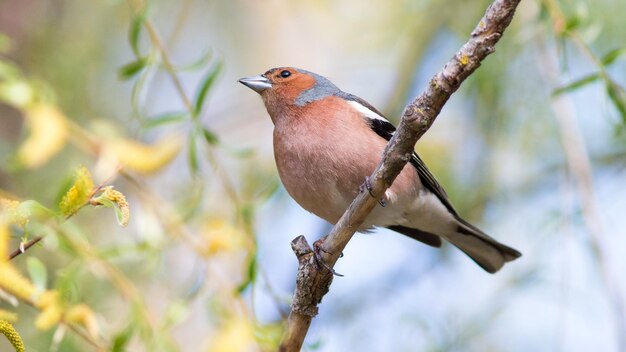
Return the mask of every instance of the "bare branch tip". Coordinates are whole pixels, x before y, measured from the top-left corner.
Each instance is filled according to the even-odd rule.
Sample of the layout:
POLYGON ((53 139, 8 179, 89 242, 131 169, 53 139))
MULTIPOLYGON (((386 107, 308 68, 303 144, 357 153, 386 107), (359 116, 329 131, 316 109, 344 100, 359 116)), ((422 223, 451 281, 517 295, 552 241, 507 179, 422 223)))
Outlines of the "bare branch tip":
POLYGON ((312 248, 311 247, 308 243, 306 239, 303 235, 301 235, 294 238, 291 242, 291 248, 298 258, 301 258, 302 256, 313 252, 312 248))

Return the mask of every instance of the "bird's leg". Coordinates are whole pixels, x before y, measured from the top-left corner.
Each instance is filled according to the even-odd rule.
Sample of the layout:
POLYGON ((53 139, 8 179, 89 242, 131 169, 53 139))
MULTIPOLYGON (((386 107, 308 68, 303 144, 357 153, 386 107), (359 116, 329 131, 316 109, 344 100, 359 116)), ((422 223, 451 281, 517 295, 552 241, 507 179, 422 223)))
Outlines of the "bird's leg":
MULTIPOLYGON (((325 236, 318 240, 313 243, 313 249, 314 257, 318 267, 322 266, 325 268, 335 276, 343 277, 344 275, 338 273, 331 267, 325 262, 321 254, 321 251, 328 254, 332 254, 323 248, 324 239, 327 237, 325 236)), ((340 255, 343 256, 343 253, 340 255)))
MULTIPOLYGON (((369 176, 365 176, 365 181, 359 188, 359 192, 363 193, 366 189, 369 192, 370 196, 374 197, 374 194, 372 193, 373 189, 370 180, 369 176)), ((387 206, 387 202, 386 195, 383 195, 378 201, 378 202, 382 207, 386 207, 387 206)))

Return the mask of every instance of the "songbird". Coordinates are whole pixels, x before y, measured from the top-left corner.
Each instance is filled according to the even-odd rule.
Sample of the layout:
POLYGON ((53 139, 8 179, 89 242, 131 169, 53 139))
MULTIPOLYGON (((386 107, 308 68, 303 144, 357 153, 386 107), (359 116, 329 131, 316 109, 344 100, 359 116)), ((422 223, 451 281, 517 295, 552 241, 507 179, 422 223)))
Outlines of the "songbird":
MULTIPOLYGON (((290 67, 272 68, 264 74, 240 79, 239 82, 260 94, 274 125, 273 142, 275 160, 280 178, 287 191, 300 206, 331 223, 335 224, 362 188, 364 181, 373 172, 380 160, 385 146, 395 132, 395 128, 378 110, 361 98, 343 91, 326 78, 306 70, 290 67)), ((375 227, 384 227, 400 233, 434 247, 441 247, 441 237, 456 246, 490 274, 498 271, 504 264, 521 256, 520 252, 497 241, 461 218, 450 202, 446 193, 418 155, 413 153, 409 163, 405 166, 390 188, 386 190, 383 201, 369 215, 358 231, 365 232, 375 227)))

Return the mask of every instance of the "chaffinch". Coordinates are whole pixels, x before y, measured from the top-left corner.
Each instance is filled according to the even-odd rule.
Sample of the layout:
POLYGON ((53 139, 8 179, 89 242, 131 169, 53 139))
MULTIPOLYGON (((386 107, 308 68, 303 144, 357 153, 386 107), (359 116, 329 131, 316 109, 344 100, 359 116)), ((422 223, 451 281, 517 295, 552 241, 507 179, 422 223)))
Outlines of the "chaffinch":
MULTIPOLYGON (((287 191, 302 207, 333 224, 337 222, 360 190, 364 180, 373 172, 380 160, 385 147, 396 129, 375 107, 358 97, 342 91, 327 79, 317 74, 297 68, 283 67, 272 69, 261 75, 243 78, 238 81, 260 94, 274 125, 273 142, 275 159, 279 175, 287 191)), ((359 230, 363 232, 375 227, 385 227, 434 247, 440 247, 443 238, 459 248, 485 270, 491 273, 498 271, 504 264, 521 256, 521 252, 500 243, 460 217, 450 202, 446 193, 417 154, 413 153, 411 160, 403 169, 389 189, 385 192, 384 201, 371 212, 359 230)))

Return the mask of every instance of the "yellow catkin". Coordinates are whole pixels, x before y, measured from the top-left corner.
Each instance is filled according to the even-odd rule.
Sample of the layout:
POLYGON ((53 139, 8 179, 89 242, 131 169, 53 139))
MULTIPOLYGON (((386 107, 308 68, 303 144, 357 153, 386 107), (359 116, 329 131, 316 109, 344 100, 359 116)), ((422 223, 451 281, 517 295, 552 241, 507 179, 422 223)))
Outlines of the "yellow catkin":
POLYGON ((25 278, 9 263, 5 262, 6 263, 0 263, 0 288, 13 295, 24 300, 30 300, 35 292, 35 289, 31 282, 25 278))
POLYGON ((102 196, 106 198, 112 202, 116 204, 116 206, 120 209, 121 215, 119 221, 121 226, 125 228, 128 224, 130 219, 130 211, 129 206, 124 195, 120 192, 116 190, 111 187, 107 187, 102 196))
POLYGON ((177 136, 167 136, 150 145, 131 140, 119 139, 112 141, 107 145, 108 151, 114 155, 116 160, 125 167, 134 171, 147 174, 156 172, 171 162, 178 154, 182 146, 182 139, 177 136))
POLYGON ((63 315, 63 308, 60 299, 59 292, 51 290, 52 291, 45 291, 36 302, 37 308, 41 309, 41 312, 35 321, 35 326, 41 330, 46 330, 52 327, 58 323, 63 315))
POLYGON ((62 112, 54 106, 42 104, 30 107, 25 111, 26 121, 29 131, 29 135, 26 140, 22 143, 17 152, 18 159, 26 168, 37 168, 44 164, 64 147, 69 134, 68 123, 66 118, 62 112))
POLYGON ((66 321, 71 323, 75 323, 84 326, 91 336, 96 337, 98 334, 99 329, 95 315, 91 308, 84 304, 79 304, 74 306, 67 310, 65 317, 66 321))
POLYGON ((5 320, 0 320, 0 331, 9 341, 14 348, 16 352, 25 352, 25 347, 22 340, 20 336, 11 323, 5 320))
POLYGON ((245 248, 245 242, 244 235, 227 221, 223 219, 212 219, 206 224, 203 235, 204 243, 204 254, 208 256, 223 252, 230 252, 245 248))
POLYGON ((62 199, 59 205, 62 212, 65 216, 70 216, 72 215, 88 202, 94 188, 94 184, 90 172, 84 167, 82 166, 77 169, 75 176, 74 183, 62 199))
POLYGON ((0 218, 0 263, 5 263, 8 261, 9 251, 9 247, 10 235, 8 227, 4 222, 2 218, 0 218))
POLYGON ((0 320, 5 320, 12 323, 17 321, 18 317, 16 313, 12 312, 2 309, 0 309, 0 320))
POLYGON ((11 224, 14 224, 18 226, 23 228, 27 224, 29 219, 27 215, 20 211, 19 207, 20 203, 19 201, 4 198, 0 198, 0 212, 4 218, 4 220, 11 224))
POLYGON ((252 324, 243 318, 234 318, 224 323, 211 340, 209 351, 217 352, 244 351, 255 351, 256 341, 254 335, 254 328, 252 324))

